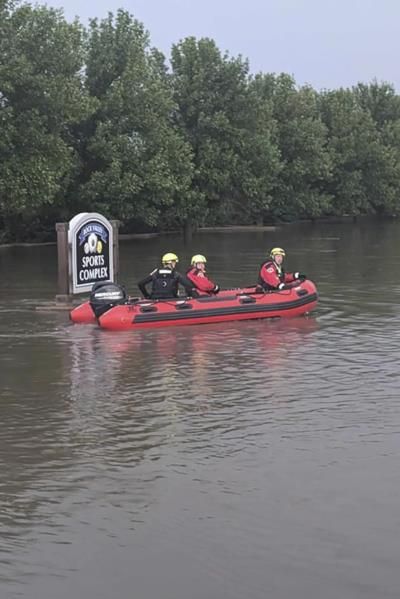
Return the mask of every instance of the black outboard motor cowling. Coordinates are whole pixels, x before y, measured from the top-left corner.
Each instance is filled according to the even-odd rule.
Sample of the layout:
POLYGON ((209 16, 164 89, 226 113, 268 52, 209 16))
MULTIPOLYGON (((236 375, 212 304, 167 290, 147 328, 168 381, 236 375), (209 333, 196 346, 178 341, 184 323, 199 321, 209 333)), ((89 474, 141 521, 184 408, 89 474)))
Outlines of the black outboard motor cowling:
POLYGON ((123 304, 128 300, 125 288, 113 282, 106 282, 102 283, 100 282, 95 284, 92 289, 89 302, 96 317, 97 318, 116 305, 123 304))

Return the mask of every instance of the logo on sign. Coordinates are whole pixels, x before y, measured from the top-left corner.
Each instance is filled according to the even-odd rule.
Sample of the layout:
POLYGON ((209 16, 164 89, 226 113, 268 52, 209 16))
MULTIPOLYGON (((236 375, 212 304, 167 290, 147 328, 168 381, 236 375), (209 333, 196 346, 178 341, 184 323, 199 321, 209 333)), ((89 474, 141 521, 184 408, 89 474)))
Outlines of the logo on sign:
POLYGON ((83 228, 78 237, 79 241, 79 245, 84 244, 84 250, 85 254, 91 254, 96 253, 101 254, 103 246, 103 243, 107 243, 108 237, 108 232, 102 224, 98 223, 90 223, 83 228))

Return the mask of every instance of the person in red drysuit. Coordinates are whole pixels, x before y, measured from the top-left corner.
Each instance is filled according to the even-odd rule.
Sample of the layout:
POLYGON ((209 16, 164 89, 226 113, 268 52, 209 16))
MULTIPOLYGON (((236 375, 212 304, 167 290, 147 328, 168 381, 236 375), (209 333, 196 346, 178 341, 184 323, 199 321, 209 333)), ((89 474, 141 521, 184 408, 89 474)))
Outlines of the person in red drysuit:
POLYGON ((284 289, 287 284, 297 281, 301 281, 306 279, 306 275, 298 272, 292 273, 286 273, 282 266, 283 260, 286 254, 282 248, 277 247, 270 250, 270 259, 264 262, 261 266, 258 278, 258 285, 265 291, 280 290, 284 289))
POLYGON ((199 292, 209 294, 217 294, 219 291, 219 286, 215 284, 206 276, 206 260, 205 256, 201 255, 194 255, 191 260, 191 268, 187 271, 186 276, 191 282, 199 292))

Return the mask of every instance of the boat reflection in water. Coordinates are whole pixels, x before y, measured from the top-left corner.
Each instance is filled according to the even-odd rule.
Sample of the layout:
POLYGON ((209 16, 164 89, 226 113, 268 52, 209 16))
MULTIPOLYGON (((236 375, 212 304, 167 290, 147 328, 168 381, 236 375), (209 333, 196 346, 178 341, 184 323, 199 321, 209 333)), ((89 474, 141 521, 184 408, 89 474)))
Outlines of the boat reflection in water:
POLYGON ((101 409, 100 403, 113 395, 113 402, 124 401, 150 404, 155 398, 180 404, 179 397, 189 397, 204 406, 209 401, 227 401, 241 392, 244 398, 251 396, 252 388, 259 387, 268 389, 271 394, 277 388, 281 399, 283 383, 291 374, 286 372, 287 361, 297 354, 300 365, 305 356, 307 344, 312 343, 319 328, 318 321, 310 316, 290 319, 250 321, 182 328, 162 329, 155 331, 115 332, 103 331, 95 327, 69 327, 71 364, 65 367, 71 378, 71 399, 85 402, 85 410, 94 402, 90 409, 101 409))

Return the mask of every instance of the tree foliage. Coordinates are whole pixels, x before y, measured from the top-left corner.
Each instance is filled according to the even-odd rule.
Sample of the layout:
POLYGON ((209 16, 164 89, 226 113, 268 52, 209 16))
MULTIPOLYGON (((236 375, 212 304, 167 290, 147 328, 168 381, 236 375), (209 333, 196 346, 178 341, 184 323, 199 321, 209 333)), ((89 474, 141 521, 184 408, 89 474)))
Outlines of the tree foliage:
POLYGON ((277 144, 280 152, 281 166, 280 175, 271 206, 271 211, 274 216, 289 219, 308 216, 319 216, 329 210, 330 196, 326 189, 326 185, 331 176, 332 162, 327 146, 327 130, 318 111, 318 94, 309 87, 297 88, 292 77, 283 74, 278 76, 270 75, 260 75, 255 78, 254 84, 259 94, 270 101, 273 107, 273 116, 277 123, 277 144))
POLYGON ((390 121, 386 124, 373 106, 367 108, 359 98, 359 87, 355 90, 341 90, 324 93, 320 97, 320 112, 329 132, 329 148, 333 162, 333 172, 328 187, 333 198, 332 213, 339 214, 393 213, 397 211, 396 202, 399 190, 398 146, 394 143, 396 138, 395 129, 390 121))
POLYGON ((68 188, 74 176, 79 157, 74 146, 72 126, 87 116, 90 109, 90 100, 84 86, 81 74, 83 63, 83 29, 77 22, 70 24, 65 21, 61 12, 43 7, 33 8, 29 5, 22 5, 15 8, 10 4, 3 4, 0 17, 1 26, 0 35, 0 221, 5 229, 16 236, 29 227, 32 220, 62 211, 68 188))
POLYGON ((80 193, 84 202, 108 215, 126 220, 132 219, 153 227, 162 226, 164 214, 173 207, 178 198, 188 192, 191 182, 192 166, 189 146, 173 123, 175 107, 163 57, 159 52, 149 47, 148 36, 141 25, 122 9, 114 19, 111 15, 100 23, 92 20, 88 45, 87 74, 87 87, 99 99, 99 109, 93 117, 92 135, 87 138, 87 158, 91 165, 88 180, 81 186, 80 193))
POLYGON ((70 218, 77 211, 97 210, 124 221, 128 228, 143 229, 191 228, 204 225, 255 223, 348 214, 396 214, 400 212, 400 98, 390 83, 360 83, 351 89, 317 91, 308 86, 299 87, 289 74, 251 74, 247 60, 221 52, 214 40, 189 37, 172 46, 170 68, 159 50, 151 47, 149 35, 142 24, 122 10, 85 28, 77 21, 68 24, 60 10, 5 0, 0 1, 0 239, 32 238, 43 230, 54 230, 54 221, 70 218))

